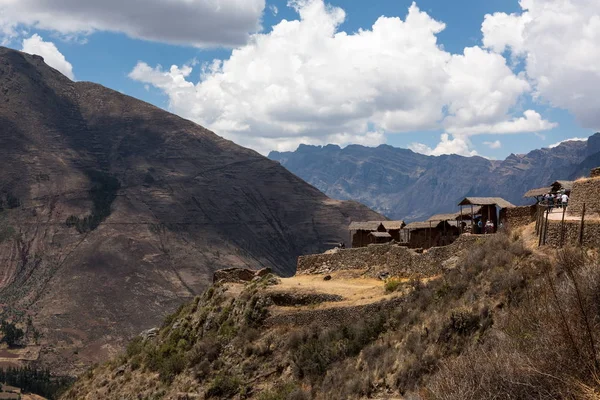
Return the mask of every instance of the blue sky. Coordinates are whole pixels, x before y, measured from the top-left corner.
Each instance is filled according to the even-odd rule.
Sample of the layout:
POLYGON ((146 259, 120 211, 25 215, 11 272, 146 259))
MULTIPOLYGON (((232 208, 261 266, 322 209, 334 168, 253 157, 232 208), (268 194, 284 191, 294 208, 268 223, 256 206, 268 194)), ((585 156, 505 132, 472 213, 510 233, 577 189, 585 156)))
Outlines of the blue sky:
MULTIPOLYGON (((527 128, 525 132, 485 134, 485 128, 473 134, 455 134, 449 138, 449 151, 464 154, 475 153, 500 160, 511 153, 524 153, 535 148, 544 147, 569 138, 590 136, 600 125, 591 115, 579 111, 587 103, 577 100, 567 101, 560 82, 577 80, 578 70, 556 72, 547 69, 556 64, 550 55, 546 70, 527 64, 528 57, 550 54, 548 48, 534 48, 535 40, 524 33, 518 44, 510 37, 511 25, 530 20, 525 9, 515 0, 461 0, 452 2, 439 0, 420 0, 415 5, 433 21, 444 22, 445 29, 435 34, 437 43, 446 55, 461 55, 466 47, 479 47, 491 54, 502 56, 512 72, 513 86, 496 88, 494 82, 489 84, 498 92, 506 91, 506 110, 492 115, 475 117, 472 121, 451 122, 435 125, 435 116, 430 122, 406 123, 395 116, 393 123, 385 122, 375 104, 383 104, 380 98, 364 104, 373 107, 372 115, 364 119, 353 116, 339 117, 335 111, 324 111, 327 107, 315 109, 321 119, 321 112, 331 112, 332 116, 325 116, 321 124, 311 121, 311 108, 307 109, 302 118, 286 116, 278 125, 269 121, 249 121, 247 116, 237 115, 235 111, 212 110, 211 103, 192 108, 194 101, 215 102, 222 97, 214 93, 214 86, 192 94, 184 85, 164 84, 162 78, 175 79, 174 74, 165 74, 172 65, 194 67, 184 79, 192 85, 201 81, 201 66, 215 59, 228 60, 236 48, 243 49, 249 38, 242 39, 234 45, 198 47, 206 33, 199 31, 197 42, 187 36, 174 45, 167 29, 178 30, 177 24, 161 28, 165 32, 150 40, 145 33, 137 33, 111 25, 84 27, 73 25, 65 29, 65 23, 58 25, 29 17, 21 17, 18 10, 8 17, 19 21, 10 34, 5 20, 4 42, 7 46, 22 49, 24 40, 36 34, 41 38, 31 45, 34 52, 41 44, 52 42, 57 50, 71 66, 76 80, 93 81, 190 118, 244 145, 251 146, 264 153, 282 144, 280 149, 294 148, 297 144, 306 140, 320 145, 335 140, 341 145, 356 142, 363 144, 377 144, 382 142, 399 147, 409 147, 427 152, 445 152, 442 148, 436 148, 443 132, 475 132, 474 126, 483 123, 492 131, 500 129, 489 127, 520 117, 526 109, 536 111, 547 124, 539 123, 543 129, 527 128), (482 32, 483 16, 495 13, 506 13, 507 18, 497 18, 485 44, 482 32), (140 61, 148 68, 132 77, 132 73, 140 61), (278 138, 277 128, 298 124, 278 138), (538 84, 549 77, 556 79, 541 90, 538 84), (227 133, 231 124, 247 127, 227 133), (177 104, 181 91, 186 90, 186 97, 177 104), (377 132, 370 136, 363 136, 370 128, 377 132), (207 109, 216 114, 209 117, 207 109), (497 27, 504 23, 506 30, 497 27), (489 49, 498 46, 495 53, 489 49), (526 81, 531 87, 525 90, 526 81), (303 126, 297 121, 303 118, 303 126), (228 120, 222 118, 226 113, 228 120)), ((361 30, 370 30, 380 16, 397 17, 405 21, 412 1, 401 0, 379 0, 368 2, 352 0, 330 0, 327 4, 345 11, 345 19, 334 29, 352 35, 361 30)), ((299 19, 299 6, 289 7, 286 0, 267 1, 259 16, 262 29, 258 32, 267 35, 283 20, 293 21, 299 19)), ((469 109, 476 106, 482 97, 465 100, 472 93, 466 85, 464 95, 454 93, 450 100, 440 102, 439 111, 446 116, 454 103, 465 102, 455 114, 471 115, 477 112, 469 109)), ((234 102, 231 107, 249 107, 249 114, 268 116, 287 114, 285 110, 271 109, 254 111, 260 101, 254 95, 238 105, 234 102)), ((355 113, 360 114, 361 103, 348 94, 349 98, 339 100, 341 109, 351 103, 355 113)), ((533 4, 543 0, 526 0, 531 6, 530 14, 538 21, 551 20, 542 10, 533 11, 533 4)), ((419 102, 436 102, 445 92, 437 94, 434 90, 429 96, 425 95, 419 102)), ((244 73, 226 78, 229 85, 239 83, 244 85, 244 73)), ((581 15, 569 15, 575 20, 581 17, 583 22, 590 12, 581 7, 581 15)), ((573 40, 587 40, 578 31, 569 32, 573 40)), ((410 57, 407 65, 398 64, 398 72, 411 67, 410 57)), ((273 82, 264 87, 276 87, 285 91, 280 82, 273 82)), ((37 6, 35 0, 26 0, 30 10, 37 6)), ((395 93, 389 94, 400 103, 404 100, 395 93)), ((398 86, 402 88, 402 79, 410 80, 412 75, 399 79, 398 86)), ((582 85, 580 96, 587 96, 586 87, 582 85)), ((325 13, 321 11, 320 17, 310 17, 319 22, 325 13)), ((253 34, 251 23, 246 31, 249 35, 253 34)), ((591 15, 600 15, 600 10, 592 10, 591 15)), ((310 60, 310 48, 303 53, 310 60)), ((362 81, 356 83, 368 92, 362 81)), ((413 92, 408 92, 406 98, 414 98, 413 92)), ((593 74, 594 79, 600 76, 597 70, 593 74)), ((381 47, 381 52, 386 52, 385 43, 381 47)), ((540 26, 550 29, 547 25, 540 22, 540 26)), ((576 7, 578 0, 571 0, 576 7)), ((205 0, 193 0, 201 4, 205 0)), ((269 78, 259 77, 261 82, 269 78)), ((329 75, 322 80, 332 79, 329 75)), ((419 104, 408 107, 418 108, 419 104)), ((3 20, 0 16, 0 29, 3 20)))

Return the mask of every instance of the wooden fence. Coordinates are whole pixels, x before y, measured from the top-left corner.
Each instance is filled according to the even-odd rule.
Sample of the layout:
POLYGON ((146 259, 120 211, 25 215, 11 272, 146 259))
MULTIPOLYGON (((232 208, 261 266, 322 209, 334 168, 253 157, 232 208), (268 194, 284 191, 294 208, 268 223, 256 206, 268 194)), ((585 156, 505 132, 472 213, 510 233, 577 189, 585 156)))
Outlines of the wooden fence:
MULTIPOLYGON (((535 231, 538 238, 538 246, 542 246, 547 244, 548 228, 551 210, 557 207, 542 204, 538 204, 536 211, 536 220, 535 231)), ((559 247, 562 248, 566 243, 566 234, 567 228, 565 220, 566 207, 563 207, 559 231, 559 247)), ((582 246, 584 238, 584 232, 586 208, 585 202, 583 204, 581 216, 579 222, 578 245, 582 246)))

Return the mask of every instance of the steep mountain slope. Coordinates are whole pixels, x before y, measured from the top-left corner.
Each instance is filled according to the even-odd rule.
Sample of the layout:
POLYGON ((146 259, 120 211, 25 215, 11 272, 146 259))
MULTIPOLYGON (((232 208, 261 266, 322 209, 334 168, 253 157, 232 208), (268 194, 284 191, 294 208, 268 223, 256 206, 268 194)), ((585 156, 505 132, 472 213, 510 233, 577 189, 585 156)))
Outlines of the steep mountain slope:
POLYGON ((586 157, 579 165, 575 167, 571 173, 570 178, 573 180, 583 177, 587 177, 591 169, 600 166, 600 134, 596 133, 588 138, 586 157))
POLYGON ((357 203, 332 200, 279 165, 254 152, 240 147, 195 124, 140 101, 92 83, 74 83, 43 63, 43 59, 0 47, 0 253, 0 308, 11 317, 31 315, 35 326, 42 331, 42 360, 65 370, 102 359, 120 347, 124 339, 153 326, 185 299, 194 296, 207 286, 215 269, 230 266, 269 267, 281 275, 293 275, 297 255, 321 251, 346 238, 349 220, 378 219, 383 217, 357 203))
POLYGON ((268 156, 333 198, 358 200, 393 219, 402 218, 409 220, 424 219, 436 213, 453 211, 461 198, 467 195, 476 196, 501 196, 516 204, 524 203, 522 196, 529 188, 544 186, 554 180, 570 178, 581 163, 600 151, 600 134, 596 134, 587 142, 566 142, 552 149, 546 148, 533 151, 525 155, 512 155, 502 162, 478 157, 464 157, 455 155, 427 156, 407 150, 384 145, 374 148, 352 145, 342 149, 334 144, 322 147, 301 145, 295 152, 273 152, 268 156))

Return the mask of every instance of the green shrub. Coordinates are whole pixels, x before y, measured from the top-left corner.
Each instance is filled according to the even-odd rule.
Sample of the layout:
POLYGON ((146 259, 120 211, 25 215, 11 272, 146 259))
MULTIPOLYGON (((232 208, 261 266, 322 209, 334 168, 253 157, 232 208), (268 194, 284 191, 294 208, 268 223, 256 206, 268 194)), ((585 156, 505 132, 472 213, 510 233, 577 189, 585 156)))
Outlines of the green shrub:
POLYGON ((230 398, 237 394, 240 390, 241 386, 241 381, 235 376, 224 374, 220 374, 211 382, 207 390, 205 398, 219 397, 223 397, 230 398))
POLYGON ((143 338, 139 336, 137 336, 129 342, 126 348, 126 355, 130 358, 141 353, 144 347, 143 338))
POLYGON ((290 383, 278 385, 272 389, 263 392, 258 395, 258 400, 287 400, 292 393, 298 389, 295 383, 291 382, 290 383))
POLYGON ((394 292, 400 288, 402 287, 402 281, 396 278, 391 278, 387 280, 386 281, 384 287, 385 287, 385 291, 386 293, 390 293, 394 292))
POLYGON ((387 320, 387 315, 381 312, 370 319, 365 321, 323 330, 311 329, 311 333, 302 336, 294 341, 296 347, 291 350, 291 356, 297 378, 309 377, 312 381, 321 379, 333 363, 358 354, 368 344, 374 341, 385 329, 385 324, 387 320))
POLYGON ((13 347, 19 344, 22 339, 23 339, 24 335, 24 331, 16 326, 15 324, 7 321, 2 321, 0 324, 0 331, 3 335, 2 341, 6 343, 9 347, 13 347))

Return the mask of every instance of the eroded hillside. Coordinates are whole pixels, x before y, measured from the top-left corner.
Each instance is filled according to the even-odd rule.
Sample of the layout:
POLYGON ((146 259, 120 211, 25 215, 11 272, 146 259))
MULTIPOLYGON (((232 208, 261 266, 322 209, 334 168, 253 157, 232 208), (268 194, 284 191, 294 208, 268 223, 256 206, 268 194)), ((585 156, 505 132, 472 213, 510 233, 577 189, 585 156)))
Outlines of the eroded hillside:
POLYGON ((250 283, 220 282, 167 319, 155 335, 140 336, 129 345, 125 354, 85 374, 66 395, 65 399, 183 399, 204 398, 227 399, 417 399, 524 399, 529 398, 550 399, 595 398, 599 357, 594 344, 600 335, 597 292, 600 287, 598 260, 594 253, 571 248, 555 252, 534 249, 532 227, 508 236, 500 234, 474 240, 440 261, 427 273, 409 269, 396 269, 392 275, 384 259, 374 259, 373 265, 361 270, 323 267, 321 271, 307 270, 294 278, 278 279, 271 275, 253 279, 250 283))

